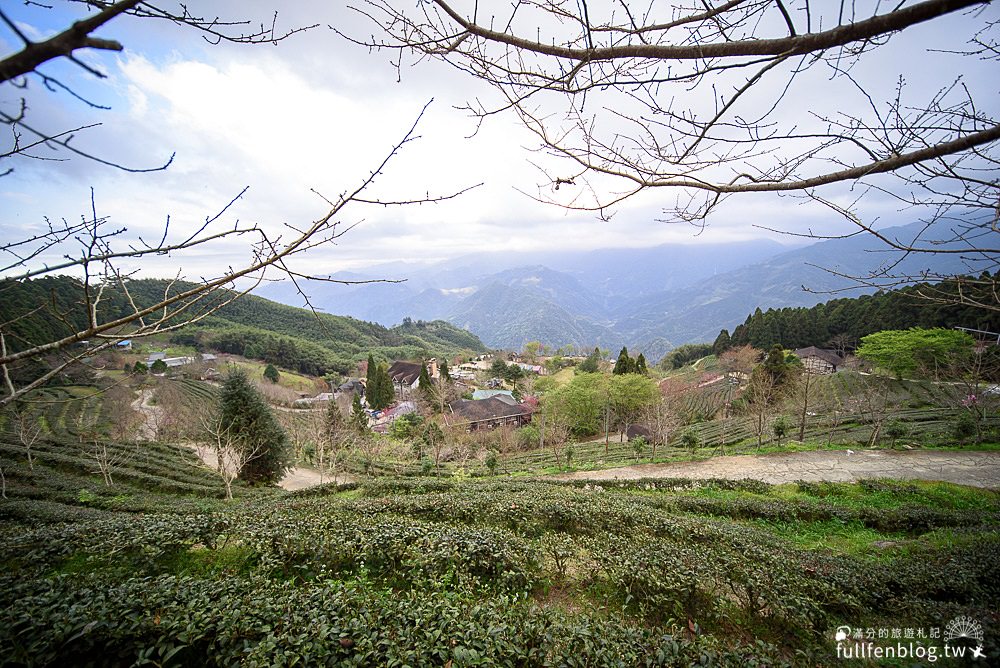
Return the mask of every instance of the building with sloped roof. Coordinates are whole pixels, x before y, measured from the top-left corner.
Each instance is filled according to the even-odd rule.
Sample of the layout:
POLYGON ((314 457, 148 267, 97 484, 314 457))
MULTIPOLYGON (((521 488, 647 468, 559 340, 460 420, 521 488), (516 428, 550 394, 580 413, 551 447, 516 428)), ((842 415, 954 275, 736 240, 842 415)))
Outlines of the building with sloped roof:
POLYGON ((525 425, 531 421, 532 411, 531 407, 521 404, 511 404, 499 397, 494 397, 478 400, 459 400, 452 403, 444 416, 447 423, 453 426, 465 425, 469 431, 475 431, 507 426, 517 427, 525 425))
POLYGON ((833 351, 811 346, 793 351, 795 355, 800 358, 806 371, 812 374, 830 374, 834 373, 844 364, 845 360, 833 351))

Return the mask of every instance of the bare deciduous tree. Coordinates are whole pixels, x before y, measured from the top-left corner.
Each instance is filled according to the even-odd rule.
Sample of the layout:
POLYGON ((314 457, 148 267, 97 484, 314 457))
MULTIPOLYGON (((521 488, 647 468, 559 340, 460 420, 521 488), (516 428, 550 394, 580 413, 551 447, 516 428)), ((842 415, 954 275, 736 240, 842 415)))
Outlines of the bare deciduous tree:
MULTIPOLYGON (((372 186, 403 147, 415 140, 416 122, 402 138, 355 186, 330 199, 316 192, 327 210, 312 221, 294 221, 279 229, 262 222, 231 221, 229 212, 248 190, 248 186, 204 220, 191 223, 166 219, 161 232, 151 239, 133 235, 98 212, 96 196, 92 196, 88 214, 76 222, 46 220, 46 227, 22 238, 0 241, 0 272, 8 285, 48 276, 73 275, 78 279, 76 303, 70 307, 45 304, 27 306, 9 322, 0 322, 0 365, 4 386, 0 407, 28 394, 71 366, 124 340, 166 333, 199 321, 252 290, 275 271, 291 279, 296 286, 306 277, 341 284, 327 277, 309 276, 296 270, 293 261, 317 246, 332 245, 354 225, 343 218, 363 206, 399 205, 441 201, 459 194, 394 198, 371 194, 372 186), (169 254, 182 260, 186 253, 205 253, 236 240, 246 250, 246 261, 208 276, 198 276, 185 283, 181 269, 158 296, 141 298, 129 286, 138 275, 124 266, 152 256, 169 254), (36 340, 23 333, 17 325, 32 317, 48 317, 64 325, 63 332, 49 340, 36 340), (58 354, 60 359, 24 382, 16 382, 10 372, 14 365, 58 354), (124 311, 108 307, 114 301, 125 304, 124 311), (86 350, 76 346, 85 340, 91 344, 86 350)), ((275 20, 257 27, 250 20, 200 16, 189 11, 186 5, 158 4, 139 0, 73 0, 92 12, 47 40, 35 42, 0 8, 0 28, 10 31, 21 44, 21 49, 0 59, 0 87, 21 91, 37 83, 46 88, 68 91, 83 104, 93 105, 72 90, 71 83, 43 73, 39 67, 61 59, 78 66, 85 77, 105 78, 103 73, 77 56, 87 51, 121 51, 121 43, 93 35, 99 28, 127 19, 168 22, 201 32, 210 42, 275 43, 311 25, 278 31, 275 20)), ((34 158, 32 150, 40 146, 60 152, 60 159, 74 157, 129 171, 154 171, 167 168, 173 157, 152 168, 130 168, 77 148, 70 141, 88 126, 53 131, 36 127, 27 114, 33 106, 22 98, 17 111, 0 109, 0 124, 11 127, 11 145, 0 149, 0 161, 34 158)), ((30 2, 41 12, 48 5, 30 2)))
POLYGON ((255 444, 249 447, 244 439, 238 439, 232 434, 230 429, 224 426, 215 418, 203 420, 204 433, 209 441, 199 443, 198 448, 199 457, 207 464, 212 465, 214 460, 214 470, 224 483, 227 500, 233 500, 232 487, 233 483, 239 476, 245 465, 262 454, 265 448, 264 444, 255 444))
MULTIPOLYGON (((646 190, 667 191, 666 218, 700 225, 729 196, 751 193, 795 194, 809 199, 903 254, 960 253, 972 269, 995 270, 1000 262, 1000 186, 998 180, 1000 130, 990 73, 968 76, 968 68, 1000 59, 1000 17, 988 0, 906 0, 888 6, 878 2, 790 3, 782 0, 658 3, 525 0, 514 3, 431 0, 408 5, 379 0, 365 0, 358 11, 372 20, 375 33, 371 38, 347 37, 366 45, 403 54, 442 61, 491 87, 499 95, 468 102, 468 111, 482 121, 500 112, 512 113, 538 139, 543 180, 533 198, 606 216, 620 203, 646 190), (858 212, 857 201, 873 191, 926 224, 912 239, 887 236, 858 212), (919 65, 927 59, 944 64, 939 80, 919 65), (930 41, 920 25, 941 25, 930 41), (900 59, 899 43, 910 55, 900 59)), ((934 275, 893 275, 892 263, 874 276, 853 278, 887 284, 934 275)), ((991 279, 987 306, 1000 309, 991 279)))
POLYGON ((28 407, 24 405, 16 405, 12 414, 13 428, 25 452, 30 471, 34 471, 34 460, 32 452, 32 448, 42 432, 42 426, 38 415, 28 407))
POLYGON ((667 445, 682 423, 678 405, 679 397, 675 395, 666 395, 647 406, 643 414, 643 424, 650 430, 651 459, 655 460, 658 445, 667 445))

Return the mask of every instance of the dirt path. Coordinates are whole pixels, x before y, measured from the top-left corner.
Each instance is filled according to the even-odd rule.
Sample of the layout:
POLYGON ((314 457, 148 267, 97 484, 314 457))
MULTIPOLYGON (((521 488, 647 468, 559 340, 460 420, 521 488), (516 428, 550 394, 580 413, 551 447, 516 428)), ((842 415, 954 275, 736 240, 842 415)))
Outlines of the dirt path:
MULTIPOLYGON (((321 484, 320 474, 317 470, 303 467, 297 467, 288 471, 283 479, 279 482, 279 486, 288 491, 293 491, 312 487, 321 484)), ((341 483, 354 482, 354 477, 343 473, 339 473, 336 478, 336 483, 341 483)), ((332 475, 328 474, 322 478, 322 484, 333 483, 334 479, 332 475)))
POLYGON ((979 487, 1000 488, 1000 452, 908 451, 822 451, 764 455, 749 455, 716 457, 706 461, 639 465, 595 471, 584 471, 552 477, 559 479, 584 479, 597 480, 651 478, 719 478, 734 479, 751 478, 777 484, 799 480, 847 482, 880 477, 944 481, 979 487))
POLYGON ((139 426, 137 435, 139 440, 151 441, 156 440, 157 432, 157 425, 159 424, 163 408, 148 403, 153 399, 153 390, 149 389, 143 389, 138 392, 138 397, 132 402, 131 407, 138 412, 142 420, 139 426))
MULTIPOLYGON (((296 467, 289 470, 278 484, 287 491, 292 491, 310 488, 321 484, 320 473, 315 469, 304 467, 296 467)), ((204 464, 214 470, 218 465, 218 460, 216 454, 211 448, 198 446, 192 443, 185 443, 184 445, 194 450, 204 464)), ((335 481, 339 483, 353 482, 354 478, 348 474, 339 473, 335 481)), ((328 474, 322 477, 322 483, 329 483, 334 482, 334 477, 328 474)))

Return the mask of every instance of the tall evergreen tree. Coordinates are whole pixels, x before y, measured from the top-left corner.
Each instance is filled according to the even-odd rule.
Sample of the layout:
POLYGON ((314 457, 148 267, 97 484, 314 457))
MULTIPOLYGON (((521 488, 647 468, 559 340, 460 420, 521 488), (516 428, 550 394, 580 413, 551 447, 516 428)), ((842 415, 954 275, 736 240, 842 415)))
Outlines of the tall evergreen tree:
POLYGON ((418 382, 418 386, 421 391, 428 393, 432 390, 432 384, 427 367, 426 362, 422 362, 418 382))
POLYGON ((613 375, 623 375, 630 372, 630 367, 634 364, 628 354, 627 347, 623 347, 620 352, 613 370, 613 375))
POLYGON ((440 378, 442 382, 451 380, 447 360, 442 360, 439 369, 440 378))
POLYGON ((278 482, 290 467, 291 454, 287 436, 264 399, 252 384, 243 370, 235 369, 229 373, 223 384, 219 402, 218 425, 221 432, 225 433, 230 442, 230 446, 254 455, 243 466, 238 478, 252 484, 272 484, 278 482))
MULTIPOLYGON (((328 404, 324 417, 324 431, 327 438, 331 442, 338 438, 338 433, 345 427, 345 419, 336 401, 331 399, 328 404)), ((360 397, 355 392, 354 396, 358 398, 358 402, 360 405, 360 397)))
POLYGON ((783 349, 780 344, 774 344, 770 350, 763 364, 765 370, 772 378, 776 387, 782 386, 789 374, 789 366, 783 349))
POLYGON ((370 403, 370 398, 378 393, 376 373, 377 369, 372 354, 369 354, 367 359, 366 378, 365 394, 370 403))
POLYGON ((268 364, 263 372, 263 377, 268 380, 272 383, 277 383, 280 377, 277 368, 272 364, 268 364))
POLYGON ((360 396, 355 394, 352 401, 352 406, 350 419, 351 424, 358 433, 363 434, 368 432, 368 417, 361 403, 360 396))
POLYGON ((731 346, 731 338, 727 329, 722 329, 713 344, 712 349, 713 354, 717 356, 724 352, 731 346))
POLYGON ((395 396, 393 382, 388 373, 384 364, 378 364, 373 375, 373 379, 374 389, 367 391, 367 400, 370 407, 376 410, 383 410, 393 403, 395 396))
POLYGON ((648 372, 648 365, 643 353, 640 353, 635 360, 635 373, 646 375, 648 372))

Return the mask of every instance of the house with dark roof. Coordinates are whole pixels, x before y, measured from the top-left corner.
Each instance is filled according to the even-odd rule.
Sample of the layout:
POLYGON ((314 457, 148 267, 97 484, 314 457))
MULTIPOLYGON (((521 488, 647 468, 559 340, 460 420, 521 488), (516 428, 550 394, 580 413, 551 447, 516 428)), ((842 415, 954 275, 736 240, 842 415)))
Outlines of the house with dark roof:
MULTIPOLYGON (((418 362, 394 361, 387 370, 388 375, 392 379, 395 389, 399 396, 406 396, 418 387, 422 363, 418 362)), ((430 379, 438 379, 439 373, 436 360, 432 358, 426 362, 430 379)))
POLYGON ((459 400, 452 403, 444 415, 446 422, 453 426, 465 425, 469 431, 475 431, 507 426, 517 427, 525 425, 531 421, 532 413, 531 407, 523 404, 511 404, 499 397, 495 396, 479 400, 459 400))
POLYGON ((822 349, 811 346, 793 351, 795 355, 800 358, 806 371, 812 374, 830 374, 835 373, 846 361, 835 352, 831 350, 822 349))
POLYGON ((401 361, 395 361, 389 367, 387 371, 389 376, 392 380, 396 391, 400 396, 407 396, 410 391, 414 390, 418 387, 421 368, 421 363, 401 361))

